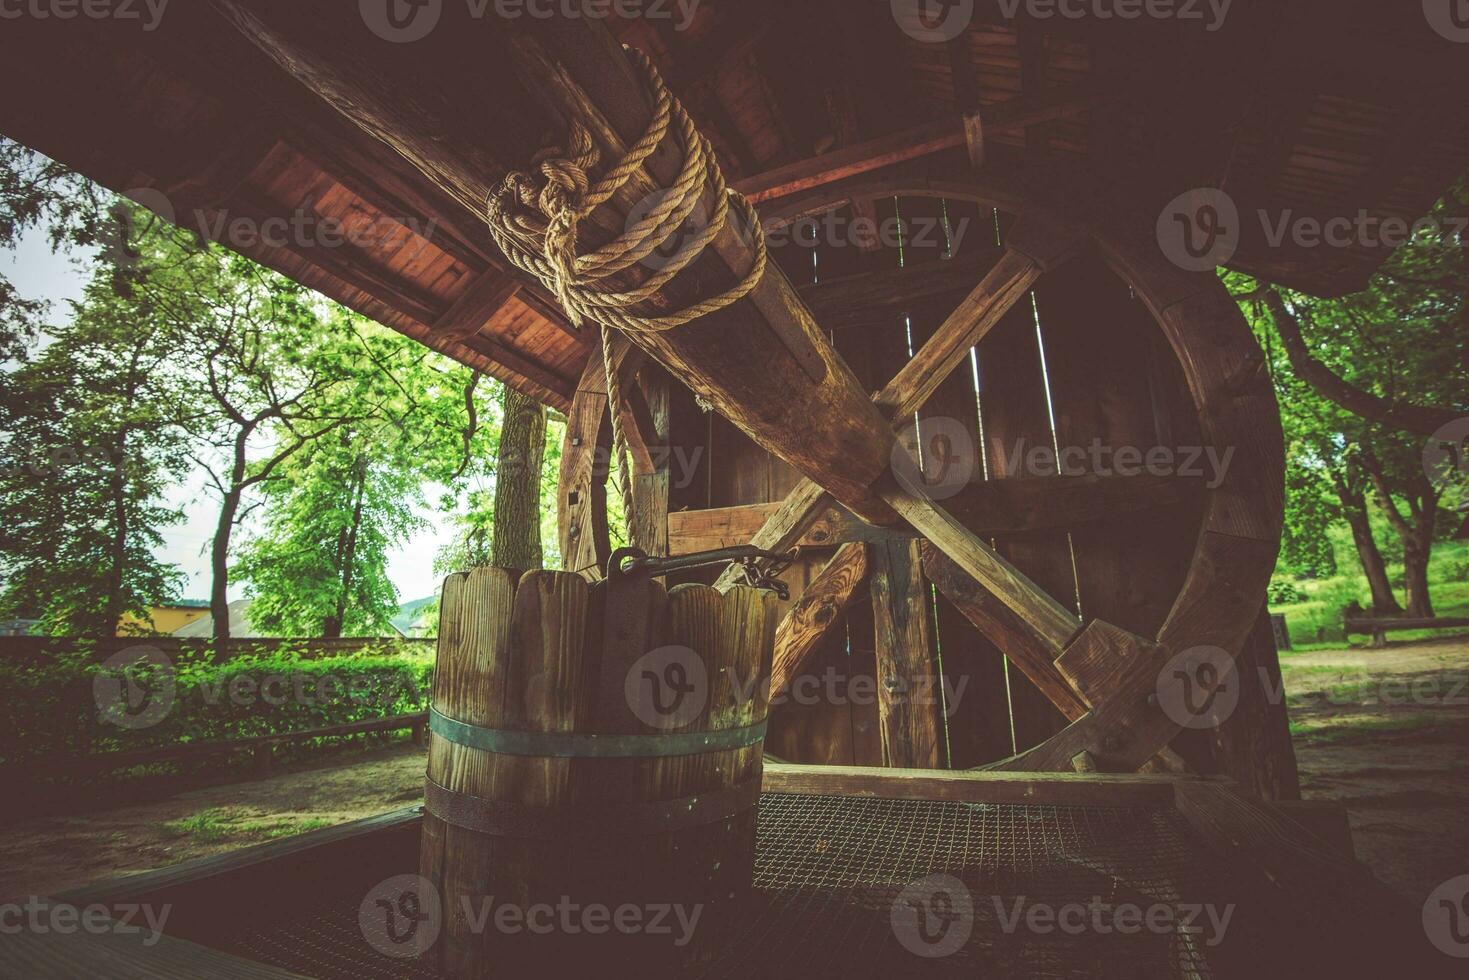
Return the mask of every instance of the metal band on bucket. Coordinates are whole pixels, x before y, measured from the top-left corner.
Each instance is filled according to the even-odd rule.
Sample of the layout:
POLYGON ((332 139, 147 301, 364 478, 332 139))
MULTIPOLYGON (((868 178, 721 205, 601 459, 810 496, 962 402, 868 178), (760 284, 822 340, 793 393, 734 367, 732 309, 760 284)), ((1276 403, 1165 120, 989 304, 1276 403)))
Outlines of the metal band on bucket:
POLYGON ((496 730, 468 724, 451 718, 431 708, 429 714, 429 728, 435 734, 453 743, 505 755, 572 758, 676 757, 749 747, 765 739, 768 721, 764 719, 747 727, 712 731, 660 734, 592 734, 568 732, 535 732, 496 730))
POLYGON ((505 801, 489 800, 449 790, 429 778, 425 783, 425 811, 450 825, 493 836, 540 839, 572 839, 584 833, 598 838, 610 835, 651 835, 715 823, 755 808, 760 796, 761 779, 760 774, 727 788, 672 800, 585 803, 577 807, 535 807, 505 801))

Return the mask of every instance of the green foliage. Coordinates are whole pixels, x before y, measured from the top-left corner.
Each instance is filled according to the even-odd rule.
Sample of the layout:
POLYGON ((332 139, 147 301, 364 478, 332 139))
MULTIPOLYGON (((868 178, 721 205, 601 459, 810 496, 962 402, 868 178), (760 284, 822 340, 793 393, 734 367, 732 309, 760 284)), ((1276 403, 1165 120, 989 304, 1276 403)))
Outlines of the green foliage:
POLYGON ((107 281, 92 282, 68 327, 54 332, 54 341, 6 376, 7 396, 0 405, 0 507, 6 515, 0 537, 0 617, 35 617, 53 635, 109 635, 128 612, 146 623, 148 607, 176 596, 180 576, 155 558, 163 529, 180 517, 160 503, 168 486, 183 475, 181 444, 171 405, 175 393, 164 366, 177 355, 173 337, 129 317, 107 281))
POLYGON ((1307 597, 1306 593, 1289 580, 1277 578, 1272 580, 1267 589, 1267 598, 1269 603, 1273 605, 1287 604, 1305 601, 1307 597))
POLYGON ((198 741, 211 741, 320 728, 427 710, 433 662, 432 652, 407 651, 387 641, 380 647, 349 656, 313 657, 309 643, 292 645, 273 653, 241 656, 219 665, 208 653, 182 656, 168 668, 146 662, 121 671, 100 667, 85 650, 46 662, 0 661, 0 689, 8 693, 0 702, 0 730, 15 735, 0 742, 0 764, 39 762, 47 758, 157 748, 198 741), (122 677, 132 683, 140 705, 171 691, 169 712, 155 725, 134 730, 112 724, 101 717, 93 689, 97 676, 122 677))

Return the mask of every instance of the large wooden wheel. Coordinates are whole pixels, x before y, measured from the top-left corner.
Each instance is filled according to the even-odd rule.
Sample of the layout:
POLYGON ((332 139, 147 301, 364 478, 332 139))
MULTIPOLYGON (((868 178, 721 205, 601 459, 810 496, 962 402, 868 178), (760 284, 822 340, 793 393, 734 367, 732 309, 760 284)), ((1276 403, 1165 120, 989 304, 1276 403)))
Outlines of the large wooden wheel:
MULTIPOLYGON (((1045 276, 1080 258, 1100 259, 1144 304, 1177 359, 1206 445, 1230 461, 1212 484, 1188 488, 1204 497, 1190 565, 1166 618, 1153 636, 1139 636, 1096 618, 1084 627, 1075 614, 980 540, 980 536, 1064 523, 1068 515, 1100 516, 1180 492, 1169 480, 1068 478, 987 482, 944 511, 909 482, 885 477, 880 494, 924 539, 920 557, 929 580, 1034 683, 1070 722, 1064 730, 997 767, 1027 770, 1067 770, 1081 764, 1107 771, 1134 771, 1165 750, 1184 725, 1159 695, 1159 681, 1179 663, 1209 668, 1180 681, 1201 686, 1197 698, 1232 684, 1232 664, 1261 609, 1278 548, 1283 510, 1283 448, 1278 412, 1263 357, 1239 310, 1215 275, 1185 273, 1168 262, 1154 243, 1136 244, 1099 221, 1061 220, 1011 185, 991 177, 958 181, 870 181, 824 189, 819 196, 791 200, 765 218, 772 226, 853 200, 898 196, 971 202, 1016 216, 1000 254, 982 281, 875 399, 890 419, 911 418, 967 357, 968 352, 1045 276)), ((570 568, 596 565, 607 545, 596 448, 605 445, 605 391, 594 359, 575 404, 561 480, 563 544, 570 568)), ((783 623, 776 656, 776 684, 798 672, 824 626, 851 597, 869 566, 864 545, 848 544, 838 552, 783 623)), ((815 519, 830 520, 831 500, 809 481, 798 487, 753 539, 763 548, 780 549, 806 540, 815 519)))

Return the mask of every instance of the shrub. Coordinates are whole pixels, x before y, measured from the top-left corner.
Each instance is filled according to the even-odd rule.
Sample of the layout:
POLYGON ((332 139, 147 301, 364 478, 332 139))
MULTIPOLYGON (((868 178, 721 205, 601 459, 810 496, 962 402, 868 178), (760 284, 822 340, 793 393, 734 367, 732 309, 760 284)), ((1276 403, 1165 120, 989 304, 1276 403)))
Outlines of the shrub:
POLYGON ((1272 605, 1287 605, 1303 602, 1309 600, 1307 594, 1292 582, 1284 579, 1276 579, 1271 581, 1267 591, 1268 602, 1272 605))
POLYGON ((220 664, 207 652, 181 654, 176 662, 135 664, 123 670, 98 666, 88 652, 76 652, 42 663, 0 663, 0 763, 33 763, 82 755, 159 748, 197 741, 210 741, 321 728, 426 710, 430 693, 433 654, 369 650, 355 655, 314 658, 308 643, 264 654, 240 656, 220 664))

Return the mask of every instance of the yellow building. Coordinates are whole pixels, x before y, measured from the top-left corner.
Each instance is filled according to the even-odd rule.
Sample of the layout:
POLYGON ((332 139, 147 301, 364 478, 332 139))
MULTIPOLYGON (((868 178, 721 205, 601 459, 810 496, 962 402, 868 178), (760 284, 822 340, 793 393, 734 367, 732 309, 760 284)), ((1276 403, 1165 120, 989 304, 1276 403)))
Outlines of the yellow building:
POLYGON ((209 615, 208 602, 203 600, 182 600, 178 602, 150 607, 151 625, 131 614, 125 616, 119 624, 117 631, 117 635, 135 635, 141 632, 152 632, 168 635, 189 624, 209 615))

